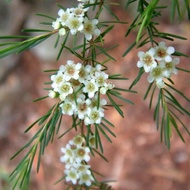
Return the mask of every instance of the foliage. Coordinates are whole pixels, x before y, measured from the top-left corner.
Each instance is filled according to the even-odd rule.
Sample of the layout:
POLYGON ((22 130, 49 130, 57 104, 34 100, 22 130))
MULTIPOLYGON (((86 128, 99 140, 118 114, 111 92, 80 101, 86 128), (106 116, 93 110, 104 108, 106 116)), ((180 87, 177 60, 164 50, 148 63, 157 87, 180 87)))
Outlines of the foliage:
MULTIPOLYGON (((156 0, 149 1, 143 0, 130 0, 126 1, 126 10, 132 3, 137 3, 137 15, 129 26, 125 36, 127 38, 132 31, 137 31, 136 40, 126 50, 122 55, 125 56, 135 48, 139 48, 149 44, 150 49, 146 52, 139 52, 138 56, 140 60, 136 65, 140 68, 137 76, 129 88, 120 88, 114 85, 114 81, 120 80, 125 81, 127 78, 115 73, 109 75, 106 73, 109 68, 109 61, 118 61, 108 51, 117 47, 118 43, 108 48, 105 47, 105 38, 116 24, 129 24, 120 20, 112 10, 112 6, 118 6, 119 4, 104 0, 81 0, 83 4, 79 4, 72 8, 66 8, 61 5, 57 5, 60 9, 58 13, 59 17, 55 18, 48 15, 39 14, 37 15, 50 21, 40 23, 51 27, 47 30, 41 29, 26 29, 22 31, 26 33, 29 32, 43 33, 34 37, 26 35, 16 36, 0 36, 1 43, 0 58, 8 56, 12 54, 17 54, 34 47, 46 40, 53 35, 58 35, 54 47, 58 49, 58 43, 61 46, 57 55, 57 61, 62 54, 64 49, 71 55, 74 55, 78 62, 76 65, 73 60, 69 60, 63 65, 59 69, 46 71, 51 74, 51 81, 46 83, 48 92, 47 96, 34 100, 37 101, 48 98, 54 98, 58 102, 45 114, 28 127, 25 132, 29 132, 37 123, 40 127, 39 129, 29 142, 20 149, 11 159, 15 158, 19 154, 25 149, 29 150, 9 177, 14 181, 13 190, 17 187, 24 188, 29 184, 31 171, 33 164, 34 158, 38 157, 37 172, 39 171, 42 156, 48 144, 53 142, 55 138, 61 138, 72 130, 75 130, 80 136, 81 143, 78 144, 73 140, 62 150, 65 155, 61 158, 66 164, 65 175, 60 179, 68 181, 68 189, 112 189, 104 182, 99 182, 95 176, 99 173, 89 166, 86 162, 90 159, 88 154, 101 156, 105 160, 102 136, 109 142, 113 142, 111 138, 116 137, 112 129, 114 126, 104 115, 104 111, 111 108, 115 109, 121 117, 124 117, 122 106, 116 102, 121 99, 124 103, 135 104, 124 97, 123 93, 137 93, 131 89, 140 81, 143 74, 150 73, 148 78, 147 89, 144 96, 145 101, 149 96, 149 108, 154 109, 154 113, 153 117, 157 127, 160 131, 160 137, 170 149, 170 141, 173 129, 177 132, 182 141, 185 141, 180 131, 180 125, 190 134, 189 129, 180 118, 178 114, 190 116, 190 112, 184 108, 174 95, 176 94, 183 98, 188 104, 190 102, 189 98, 176 88, 171 76, 179 71, 189 73, 189 71, 179 67, 175 67, 177 60, 171 56, 188 56, 180 52, 175 51, 174 47, 166 47, 159 39, 173 41, 176 39, 187 40, 185 37, 174 34, 162 32, 157 27, 163 10, 169 7, 159 5, 160 1, 156 0), (62 134, 59 133, 62 126, 62 120, 65 114, 70 116, 73 124, 62 134), (161 78, 157 78, 151 79, 154 69, 160 67, 164 65, 161 69, 162 73, 161 78), (100 17, 103 12, 108 12, 111 16, 113 20, 100 20, 100 17), (77 171, 70 171, 74 169, 82 167, 86 168, 85 173, 92 177, 88 178, 77 171), (158 52, 161 48, 168 54, 163 58, 158 57, 158 52), (77 151, 81 149, 84 155, 78 162, 77 151), (74 38, 71 47, 67 44, 69 37, 74 38), (152 59, 147 70, 147 54, 152 59), (172 71, 166 70, 169 63, 172 67, 172 71), (93 10, 94 18, 88 13, 93 10), (67 155, 68 151, 74 156, 67 155), (156 105, 152 104, 156 98, 156 105), (21 42, 16 40, 21 38, 21 42), (100 56, 104 58, 103 62, 100 56), (83 111, 87 108, 87 112, 83 111)), ((178 0, 174 0, 170 9, 172 22, 176 17, 183 18, 182 9, 185 8, 189 19, 190 15, 189 0, 184 0, 182 4, 178 0)))

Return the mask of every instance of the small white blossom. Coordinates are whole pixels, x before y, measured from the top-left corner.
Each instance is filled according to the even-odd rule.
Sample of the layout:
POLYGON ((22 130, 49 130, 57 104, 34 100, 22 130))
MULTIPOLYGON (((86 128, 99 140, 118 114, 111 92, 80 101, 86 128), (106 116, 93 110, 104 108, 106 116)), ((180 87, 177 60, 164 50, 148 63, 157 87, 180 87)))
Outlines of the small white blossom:
POLYGON ((91 175, 91 171, 89 170, 90 168, 90 166, 86 164, 79 163, 75 163, 74 166, 77 170, 80 178, 81 174, 87 174, 91 175))
POLYGON ((91 101, 89 99, 85 100, 85 98, 84 94, 81 94, 77 100, 77 107, 76 114, 78 115, 79 119, 84 119, 85 115, 87 115, 90 111, 91 110, 90 107, 91 101))
POLYGON ((167 78, 170 78, 171 74, 173 74, 177 75, 178 74, 178 70, 174 67, 178 64, 179 64, 180 61, 179 58, 175 58, 170 62, 162 62, 161 61, 160 66, 164 67, 163 75, 167 78))
POLYGON ((160 42, 158 46, 155 47, 156 52, 155 53, 155 59, 158 61, 162 61, 162 60, 167 62, 171 62, 172 61, 171 54, 173 54, 175 51, 174 47, 170 46, 168 48, 165 44, 165 42, 160 42))
POLYGON ((61 27, 61 23, 60 23, 59 19, 56 19, 56 21, 52 22, 52 27, 56 30, 60 28, 61 27))
POLYGON ((104 95, 106 94, 107 90, 113 89, 115 86, 113 83, 105 83, 107 84, 103 84, 105 85, 100 88, 100 93, 104 95))
POLYGON ((87 40, 91 40, 93 35, 99 36, 100 35, 100 31, 97 27, 96 25, 98 24, 98 20, 96 19, 91 20, 93 21, 89 20, 86 16, 84 19, 84 26, 82 31, 80 32, 84 33, 85 37, 87 40))
POLYGON ((79 31, 81 31, 83 28, 83 22, 82 24, 83 20, 84 19, 73 16, 70 16, 70 18, 66 21, 66 25, 70 30, 71 34, 74 35, 79 31))
POLYGON ((79 180, 79 184, 85 184, 87 186, 91 186, 93 180, 94 181, 93 177, 91 176, 93 175, 86 174, 85 173, 81 175, 79 180))
POLYGON ((53 82, 51 86, 54 88, 54 91, 58 92, 59 88, 59 85, 65 81, 63 73, 60 71, 58 71, 58 73, 54 75, 51 76, 51 79, 53 82))
POLYGON ((77 147, 81 147, 82 145, 85 141, 84 137, 80 136, 82 135, 78 135, 76 136, 71 140, 69 142, 70 145, 73 145, 77 147))
POLYGON ((72 168, 68 170, 65 170, 66 177, 66 181, 69 182, 70 181, 74 184, 76 184, 79 177, 76 169, 74 168, 72 168))
POLYGON ((79 3, 78 6, 79 7, 73 8, 70 9, 70 13, 77 17, 82 17, 80 18, 84 17, 85 13, 86 12, 87 12, 89 8, 87 7, 88 8, 84 8, 83 4, 79 3))
POLYGON ((80 162, 84 161, 88 162, 90 159, 89 152, 90 154, 90 149, 87 147, 79 147, 75 149, 75 156, 77 164, 78 163, 82 163, 80 162))
POLYGON ((73 102, 67 101, 65 101, 65 102, 60 105, 60 106, 62 110, 62 114, 64 114, 73 115, 76 108, 76 106, 73 102))
POLYGON ((58 91, 60 94, 60 96, 61 100, 65 100, 66 96, 73 93, 73 89, 71 85, 71 83, 67 82, 63 82, 65 83, 61 83, 58 89, 58 91))
POLYGON ((156 81, 156 83, 159 88, 163 88, 164 86, 163 77, 164 79, 163 72, 164 71, 163 68, 164 67, 158 66, 154 68, 153 68, 151 72, 150 73, 150 74, 147 79, 149 83, 153 83, 151 82, 156 81))
POLYGON ((74 163, 75 158, 74 155, 75 157, 74 152, 73 150, 69 144, 68 145, 67 143, 66 148, 61 148, 61 152, 64 153, 64 156, 61 156, 60 161, 66 163, 74 163))
POLYGON ((57 93, 55 91, 51 90, 49 90, 48 96, 51 98, 56 98, 57 97, 57 93))
POLYGON ((87 116, 84 121, 86 125, 92 124, 97 123, 95 124, 100 124, 101 122, 101 120, 104 115, 103 109, 101 108, 97 109, 95 106, 92 110, 91 108, 91 112, 88 114, 88 118, 87 116))
POLYGON ((96 148, 96 140, 94 135, 90 136, 89 140, 89 144, 91 148, 96 148))
POLYGON ((66 32, 65 28, 61 28, 60 30, 59 28, 59 34, 60 36, 64 36, 66 33, 66 32))
POLYGON ((65 26, 67 21, 70 17, 70 12, 68 8, 65 12, 63 9, 61 9, 58 11, 58 15, 60 16, 58 19, 62 26, 65 26))
POLYGON ((65 76, 65 80, 68 81, 71 79, 73 79, 77 80, 79 77, 79 73, 82 65, 80 64, 82 63, 79 63, 75 64, 74 61, 70 60, 67 60, 67 63, 64 67, 63 64, 60 68, 61 71, 64 72, 65 76))
POLYGON ((141 51, 139 53, 138 51, 138 56, 140 60, 137 63, 137 67, 141 68, 142 67, 144 68, 145 72, 150 72, 151 70, 152 69, 156 67, 157 65, 157 64, 154 57, 155 53, 155 49, 153 48, 150 49, 145 53, 141 51))
POLYGON ((107 78, 108 80, 108 75, 104 72, 96 72, 95 77, 96 75, 95 79, 96 83, 99 87, 104 86, 105 86, 106 82, 107 78))
POLYGON ((91 98, 93 98, 95 94, 98 90, 98 86, 93 78, 92 80, 88 81, 87 81, 84 83, 85 85, 83 89, 83 92, 88 93, 88 97, 91 98))
POLYGON ((82 66, 79 73, 79 77, 78 80, 82 83, 83 83, 87 80, 90 80, 90 74, 89 76, 90 71, 88 66, 87 68, 88 64, 87 66, 83 67, 85 66, 82 66))

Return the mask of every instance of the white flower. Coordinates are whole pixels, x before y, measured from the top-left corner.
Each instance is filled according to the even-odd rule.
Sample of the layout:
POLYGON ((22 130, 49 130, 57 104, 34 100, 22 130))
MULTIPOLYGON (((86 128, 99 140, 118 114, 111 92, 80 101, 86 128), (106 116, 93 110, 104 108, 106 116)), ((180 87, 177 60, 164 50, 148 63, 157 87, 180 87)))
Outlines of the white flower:
POLYGON ((96 93, 95 97, 91 100, 91 107, 93 108, 98 106, 99 103, 99 106, 100 108, 106 105, 107 103, 108 102, 104 99, 100 99, 100 102, 98 103, 98 96, 96 93))
POLYGON ((88 162, 90 160, 90 156, 88 155, 90 151, 91 150, 87 147, 79 147, 75 149, 75 158, 77 163, 82 163, 80 162, 84 161, 88 162))
POLYGON ((100 108, 98 110, 95 106, 92 110, 91 108, 91 112, 87 115, 89 116, 84 118, 86 119, 84 121, 86 125, 92 124, 97 123, 95 124, 100 124, 101 122, 102 117, 104 116, 104 112, 103 112, 104 110, 100 108))
POLYGON ((60 28, 61 24, 59 20, 60 19, 56 19, 56 21, 52 22, 52 26, 55 30, 60 28))
POLYGON ((85 12, 87 12, 89 8, 87 7, 88 8, 84 8, 83 4, 79 3, 78 6, 79 7, 73 8, 70 9, 71 14, 72 14, 77 17, 84 17, 85 12))
POLYGON ((83 173, 84 174, 80 175, 79 184, 85 184, 87 186, 91 186, 93 180, 94 181, 93 177, 92 176, 92 175, 87 174, 83 173))
POLYGON ((163 67, 159 66, 156 67, 151 70, 150 74, 147 79, 149 83, 153 83, 151 82, 156 81, 156 83, 159 88, 163 88, 164 86, 163 77, 164 79, 163 72, 164 71, 163 67))
POLYGON ((96 75, 95 79, 96 83, 99 87, 104 86, 105 86, 106 82, 107 78, 108 80, 108 75, 104 72, 96 72, 95 77, 96 75))
POLYGON ((88 65, 84 67, 83 65, 81 68, 79 74, 79 79, 78 80, 82 83, 83 83, 87 80, 90 80, 90 75, 89 74, 90 70, 89 72, 89 67, 86 67, 90 65, 88 65))
POLYGON ((66 33, 66 32, 65 28, 61 28, 60 30, 59 28, 59 34, 60 36, 64 36, 66 33))
POLYGON ((73 93, 73 89, 70 83, 68 82, 63 82, 65 83, 61 83, 58 89, 58 91, 60 94, 60 98, 61 100, 65 100, 66 96, 73 93))
POLYGON ((155 59, 159 61, 163 61, 162 60, 167 62, 171 62, 172 61, 171 54, 173 54, 175 51, 174 47, 170 46, 168 48, 165 44, 165 42, 160 42, 158 46, 155 47, 156 52, 155 53, 155 59))
POLYGON ((57 97, 57 93, 55 91, 51 90, 49 90, 48 96, 51 98, 56 98, 57 97))
POLYGON ((90 107, 91 101, 89 99, 85 100, 85 98, 84 94, 81 94, 77 99, 77 105, 76 114, 78 115, 79 119, 84 119, 85 115, 87 115, 90 111, 91 110, 90 107))
POLYGON ((62 26, 65 26, 67 21, 70 17, 70 13, 68 8, 65 12, 63 9, 61 9, 58 11, 58 16, 59 14, 60 18, 58 18, 59 22, 61 22, 62 26))
POLYGON ((66 181, 69 182, 70 181, 74 184, 76 184, 79 177, 76 169, 74 168, 72 168, 68 170, 65 170, 66 177, 66 181))
POLYGON ((87 40, 91 40, 92 39, 92 35, 100 36, 98 35, 100 35, 100 31, 97 27, 96 25, 98 24, 98 20, 96 19, 91 20, 93 21, 89 20, 86 16, 84 19, 84 26, 82 31, 80 32, 84 33, 85 37, 87 40))
POLYGON ((65 102, 60 105, 60 106, 62 110, 62 114, 64 114, 73 115, 76 108, 76 104, 75 106, 74 102, 66 101, 65 102))
POLYGON ((82 65, 80 64, 82 63, 79 63, 75 64, 74 61, 70 60, 67 60, 67 63, 64 67, 63 64, 60 68, 61 71, 64 72, 65 76, 65 80, 68 81, 71 79, 73 79, 77 80, 79 77, 79 73, 82 65))
POLYGON ((89 146, 92 148, 96 148, 96 140, 94 135, 92 135, 91 137, 90 135, 89 142, 89 146))
POLYGON ((83 174, 87 174, 91 175, 91 171, 89 170, 90 168, 90 166, 86 164, 79 163, 75 163, 74 166, 77 170, 79 175, 79 179, 80 177, 80 175, 83 174))
POLYGON ((178 74, 178 70, 174 67, 178 64, 179 64, 180 61, 179 58, 175 58, 170 62, 162 62, 161 61, 160 66, 164 67, 163 75, 167 78, 170 78, 171 74, 173 74, 177 75, 178 74))
POLYGON ((155 53, 155 49, 153 48, 150 49, 145 53, 141 51, 139 53, 138 51, 138 56, 140 60, 137 63, 137 67, 141 68, 142 67, 144 68, 145 72, 150 72, 151 70, 152 69, 156 67, 157 65, 157 64, 154 57, 155 53))
POLYGON ((54 88, 54 91, 58 92, 59 86, 59 85, 65 81, 63 73, 61 71, 57 71, 59 72, 55 75, 53 75, 52 74, 51 79, 53 82, 51 86, 54 88))
POLYGON ((77 147, 81 147, 82 145, 85 141, 84 137, 80 136, 82 135, 78 135, 76 136, 71 140, 69 142, 70 145, 73 145, 77 147))
POLYGON ((84 19, 72 16, 69 16, 71 17, 67 20, 66 25, 70 30, 71 34, 74 35, 79 31, 81 31, 83 28, 83 22, 82 24, 83 20, 84 19))
POLYGON ((89 69, 91 78, 96 78, 96 73, 100 73, 101 71, 102 66, 99 64, 98 64, 94 67, 89 68, 91 67, 87 68, 89 69))
POLYGON ((74 151, 68 143, 66 146, 66 148, 61 148, 61 152, 64 153, 64 156, 61 156, 60 161, 66 163, 72 163, 70 164, 74 163, 75 159, 74 151))
POLYGON ((103 85, 100 89, 100 93, 104 95, 106 94, 107 90, 112 89, 116 86, 112 83, 105 83, 104 86, 103 85))
POLYGON ((93 98, 95 94, 98 90, 98 86, 95 81, 94 79, 93 79, 89 81, 85 81, 84 85, 85 83, 85 85, 83 89, 83 92, 88 93, 88 97, 91 98, 93 98))

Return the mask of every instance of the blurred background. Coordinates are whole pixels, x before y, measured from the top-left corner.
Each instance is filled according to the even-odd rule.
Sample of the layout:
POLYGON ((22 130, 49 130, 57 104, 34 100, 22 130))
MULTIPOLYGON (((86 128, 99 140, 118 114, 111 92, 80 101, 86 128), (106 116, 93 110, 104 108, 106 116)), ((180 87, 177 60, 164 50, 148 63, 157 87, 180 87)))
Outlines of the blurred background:
MULTIPOLYGON (((133 88, 139 93, 135 94, 126 93, 124 96, 134 102, 134 106, 126 104, 123 108, 125 119, 121 118, 116 111, 112 110, 106 111, 106 118, 111 121, 116 126, 113 130, 118 138, 112 138, 113 142, 112 145, 103 138, 105 155, 109 162, 107 163, 99 157, 91 159, 92 168, 94 168, 105 176, 100 180, 117 180, 113 183, 109 183, 116 190, 190 190, 190 138, 186 133, 182 127, 180 129, 186 141, 185 145, 174 131, 171 141, 171 149, 168 151, 164 144, 160 142, 160 137, 153 119, 153 110, 148 109, 149 100, 143 101, 143 96, 146 91, 148 83, 145 74, 139 84, 133 88)), ((37 47, 17 55, 13 55, 0 60, 0 189, 5 190, 10 190, 11 186, 8 181, 8 177, 10 173, 17 165, 26 152, 24 152, 13 160, 9 160, 38 130, 40 126, 35 126, 32 130, 25 134, 24 131, 28 126, 41 116, 47 112, 54 102, 48 99, 33 104, 33 100, 48 94, 44 89, 44 82, 49 81, 49 75, 42 70, 52 69, 56 69, 68 59, 76 59, 65 51, 59 61, 55 62, 58 50, 53 48, 56 37, 52 37, 37 47)), ((54 3, 59 3, 66 7, 71 7, 75 1, 59 0, 61 1, 45 0, 15 0, 8 3, 4 0, 0 0, 0 35, 19 35, 22 28, 42 28, 51 29, 51 26, 43 26, 38 23, 46 21, 36 15, 36 13, 41 13, 56 17, 59 9, 54 3)), ((41 169, 37 175, 36 170, 37 158, 35 158, 31 176, 30 190, 61 190, 65 189, 64 181, 54 186, 55 182, 63 176, 64 166, 59 160, 61 155, 60 148, 65 146, 75 133, 74 131, 62 137, 59 141, 56 137, 54 142, 48 146, 42 159, 41 169)), ((109 52, 118 62, 109 62, 109 72, 119 73, 130 79, 126 81, 117 82, 117 85, 123 88, 128 88, 138 73, 138 68, 136 67, 138 50, 134 49, 126 57, 122 57, 123 53, 135 39, 137 33, 133 32, 128 38, 124 38, 129 25, 120 25, 118 23, 105 39, 105 46, 109 47, 116 43, 120 44, 118 48, 109 52)), ((189 55, 190 53, 189 37, 190 23, 186 18, 183 22, 176 21, 171 24, 168 17, 169 13, 165 10, 159 21, 161 31, 174 33, 185 37, 189 40, 183 41, 177 40, 167 44, 174 46, 177 50, 189 55)), ((190 76, 186 73, 180 72, 177 76, 173 78, 177 89, 183 92, 188 98, 190 95, 190 76)), ((131 23, 136 9, 135 6, 126 11, 123 6, 126 1, 122 0, 120 6, 111 7, 117 16, 123 21, 131 23)), ((190 70, 189 59, 181 57, 180 67, 190 70)), ((64 117, 62 127, 60 134, 66 130, 69 126, 70 121, 68 117, 64 117)), ((190 118, 186 116, 182 118, 188 129, 190 129, 190 118)), ((188 104, 181 99, 178 99, 186 109, 190 111, 190 104, 188 104)), ((106 13, 104 13, 103 19, 111 17, 106 13)), ((146 46, 140 50, 146 51, 146 46)), ((179 98, 175 93, 175 98, 179 98)))

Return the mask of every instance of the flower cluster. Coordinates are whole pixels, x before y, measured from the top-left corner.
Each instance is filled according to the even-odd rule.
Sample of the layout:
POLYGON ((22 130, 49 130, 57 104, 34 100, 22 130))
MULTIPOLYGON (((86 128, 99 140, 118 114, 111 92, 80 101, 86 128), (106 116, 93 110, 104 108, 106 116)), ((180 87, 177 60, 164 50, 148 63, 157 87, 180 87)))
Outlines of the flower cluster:
MULTIPOLYGON (((58 11, 58 15, 59 17, 52 23, 52 27, 56 30, 57 29, 59 29, 59 35, 62 36, 66 34, 66 31, 70 31, 71 34, 74 35, 78 32, 84 33, 86 40, 91 40, 93 35, 99 36, 100 35, 100 31, 97 27, 97 25, 99 21, 96 19, 91 20, 87 17, 86 12, 87 12, 89 8, 84 8, 84 3, 88 3, 89 1, 85 0, 79 0, 83 2, 81 3, 79 3, 77 7, 73 8, 68 8, 65 10, 61 9, 58 11)), ((95 2, 94 1, 90 1, 90 4, 91 3, 95 2)))
POLYGON ((88 125, 96 123, 97 124, 101 123, 101 120, 104 115, 104 107, 108 102, 104 99, 100 99, 100 94, 106 94, 107 90, 114 88, 114 86, 112 83, 108 83, 107 80, 109 76, 102 70, 102 65, 98 64, 94 67, 88 65, 84 66, 80 63, 75 63, 71 60, 67 60, 67 65, 61 65, 57 73, 51 76, 53 90, 49 91, 49 97, 54 98, 58 96, 63 101, 60 105, 63 114, 71 115, 76 114, 80 120, 84 120, 85 125, 88 125))
POLYGON ((157 47, 151 48, 146 52, 141 52, 143 51, 138 52, 138 56, 140 60, 137 63, 137 67, 141 68, 142 67, 143 67, 145 72, 149 73, 149 75, 147 79, 149 83, 151 83, 155 80, 156 84, 159 88, 163 88, 164 86, 164 78, 170 78, 172 74, 177 74, 178 72, 178 70, 174 67, 180 62, 179 58, 172 58, 172 55, 175 51, 174 47, 169 46, 169 47, 166 46, 164 42, 160 42, 157 47))
POLYGON ((91 172, 90 167, 91 166, 86 163, 90 160, 90 158, 89 154, 90 150, 89 148, 84 146, 85 139, 82 136, 78 135, 71 140, 69 142, 66 146, 66 148, 61 148, 61 150, 64 154, 60 159, 60 161, 65 163, 66 164, 64 173, 66 174, 66 180, 67 182, 71 181, 73 184, 77 184, 78 183, 80 185, 84 184, 89 187, 94 179, 91 172))

